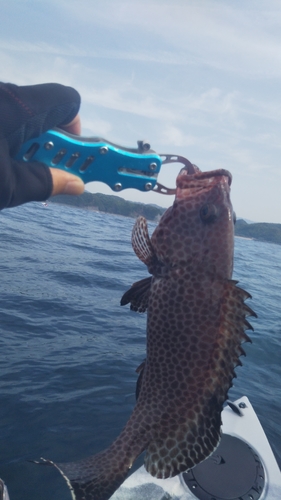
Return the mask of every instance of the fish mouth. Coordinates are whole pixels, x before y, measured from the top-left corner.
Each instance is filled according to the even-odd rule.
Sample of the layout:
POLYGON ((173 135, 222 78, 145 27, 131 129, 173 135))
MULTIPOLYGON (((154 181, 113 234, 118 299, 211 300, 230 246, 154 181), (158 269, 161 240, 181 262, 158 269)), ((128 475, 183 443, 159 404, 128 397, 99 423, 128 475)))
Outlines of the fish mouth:
POLYGON ((224 169, 219 169, 210 171, 202 172, 194 165, 194 169, 192 172, 189 167, 185 167, 179 172, 176 183, 177 183, 177 188, 183 189, 186 188, 191 187, 197 184, 201 184, 200 180, 201 181, 207 181, 208 185, 212 184, 216 184, 222 180, 227 181, 228 186, 230 186, 232 182, 232 175, 228 170, 224 169))
POLYGON ((217 169, 219 170, 215 170, 207 172, 200 172, 194 175, 194 178, 202 179, 206 178, 226 177, 227 179, 228 185, 230 186, 232 182, 232 175, 228 170, 224 169, 217 169))

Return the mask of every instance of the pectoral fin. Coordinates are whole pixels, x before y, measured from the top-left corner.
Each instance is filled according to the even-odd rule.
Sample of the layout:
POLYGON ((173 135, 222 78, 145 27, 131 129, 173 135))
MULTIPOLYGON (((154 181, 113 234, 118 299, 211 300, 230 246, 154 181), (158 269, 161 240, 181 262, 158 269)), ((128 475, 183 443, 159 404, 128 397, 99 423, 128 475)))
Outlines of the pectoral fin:
POLYGON ((143 216, 139 216, 136 221, 132 231, 132 235, 131 239, 133 248, 138 258, 149 267, 153 262, 156 256, 148 233, 147 221, 143 216))
POLYGON ((147 310, 150 292, 150 289, 152 277, 148 277, 133 284, 129 290, 122 296, 120 303, 122 306, 130 303, 130 309, 137 312, 144 312, 147 310))

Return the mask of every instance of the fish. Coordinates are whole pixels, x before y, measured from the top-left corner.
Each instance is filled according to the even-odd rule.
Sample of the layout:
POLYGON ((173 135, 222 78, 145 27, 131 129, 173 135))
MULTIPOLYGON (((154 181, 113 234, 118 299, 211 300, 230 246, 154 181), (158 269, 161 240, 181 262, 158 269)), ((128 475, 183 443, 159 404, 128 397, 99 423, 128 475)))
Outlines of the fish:
POLYGON ((234 377, 236 377, 235 368, 241 364, 240 356, 245 354, 241 344, 251 341, 245 331, 253 328, 246 317, 257 315, 244 301, 252 296, 238 286, 238 282, 232 279, 233 267, 235 217, 230 198, 231 173, 224 169, 202 172, 194 165, 179 172, 176 182, 176 191, 174 204, 164 212, 150 239, 147 222, 143 216, 136 220, 132 233, 132 246, 137 256, 148 268, 149 276, 133 284, 121 299, 121 305, 129 304, 132 311, 147 312, 147 334, 146 357, 138 369, 137 402, 129 419, 121 433, 108 448, 90 457, 71 463, 55 463, 46 459, 47 464, 55 466, 67 481, 74 500, 108 500, 125 479, 136 458, 145 451, 144 465, 146 469, 152 476, 165 479, 192 468, 208 457, 219 445, 221 433, 221 413, 234 377))

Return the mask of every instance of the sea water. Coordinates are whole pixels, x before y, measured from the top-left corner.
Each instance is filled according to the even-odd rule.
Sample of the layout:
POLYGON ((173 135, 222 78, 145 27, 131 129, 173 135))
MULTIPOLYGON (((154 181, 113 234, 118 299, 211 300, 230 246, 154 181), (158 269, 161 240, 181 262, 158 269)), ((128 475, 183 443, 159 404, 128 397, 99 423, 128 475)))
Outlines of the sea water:
MULTIPOLYGON (((7 483, 11 500, 70 500, 70 493, 63 479, 55 468, 35 465, 32 461, 42 457, 59 462, 79 460, 106 448, 122 430, 135 404, 136 369, 145 357, 146 316, 120 306, 120 298, 132 283, 147 276, 147 269, 136 257, 131 247, 130 241, 133 219, 81 210, 54 204, 31 203, 24 206, 0 212, 0 396, 0 475, 7 483)), ((233 400, 243 395, 248 396, 262 424, 280 466, 281 463, 281 370, 280 366, 281 340, 280 300, 281 294, 281 246, 244 239, 235 238, 235 266, 234 277, 254 298, 247 303, 258 313, 258 319, 250 319, 256 331, 249 333, 254 343, 244 345, 248 357, 242 358, 243 366, 236 369, 237 377, 228 395, 233 400)))

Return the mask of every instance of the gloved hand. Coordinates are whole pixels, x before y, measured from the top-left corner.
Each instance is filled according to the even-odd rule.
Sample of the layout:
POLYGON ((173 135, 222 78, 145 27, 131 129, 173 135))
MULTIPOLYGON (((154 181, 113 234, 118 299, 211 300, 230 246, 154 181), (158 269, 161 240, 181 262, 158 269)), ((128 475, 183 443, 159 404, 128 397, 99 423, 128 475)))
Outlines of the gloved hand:
POLYGON ((72 88, 53 83, 21 87, 11 84, 0 83, 0 209, 16 206, 31 201, 44 201, 52 194, 81 194, 84 190, 84 183, 79 177, 58 169, 51 169, 40 162, 31 162, 17 161, 12 159, 20 149, 23 143, 32 138, 38 137, 44 132, 56 126, 74 134, 80 134, 81 127, 78 113, 80 105, 80 97, 77 91, 72 88))

